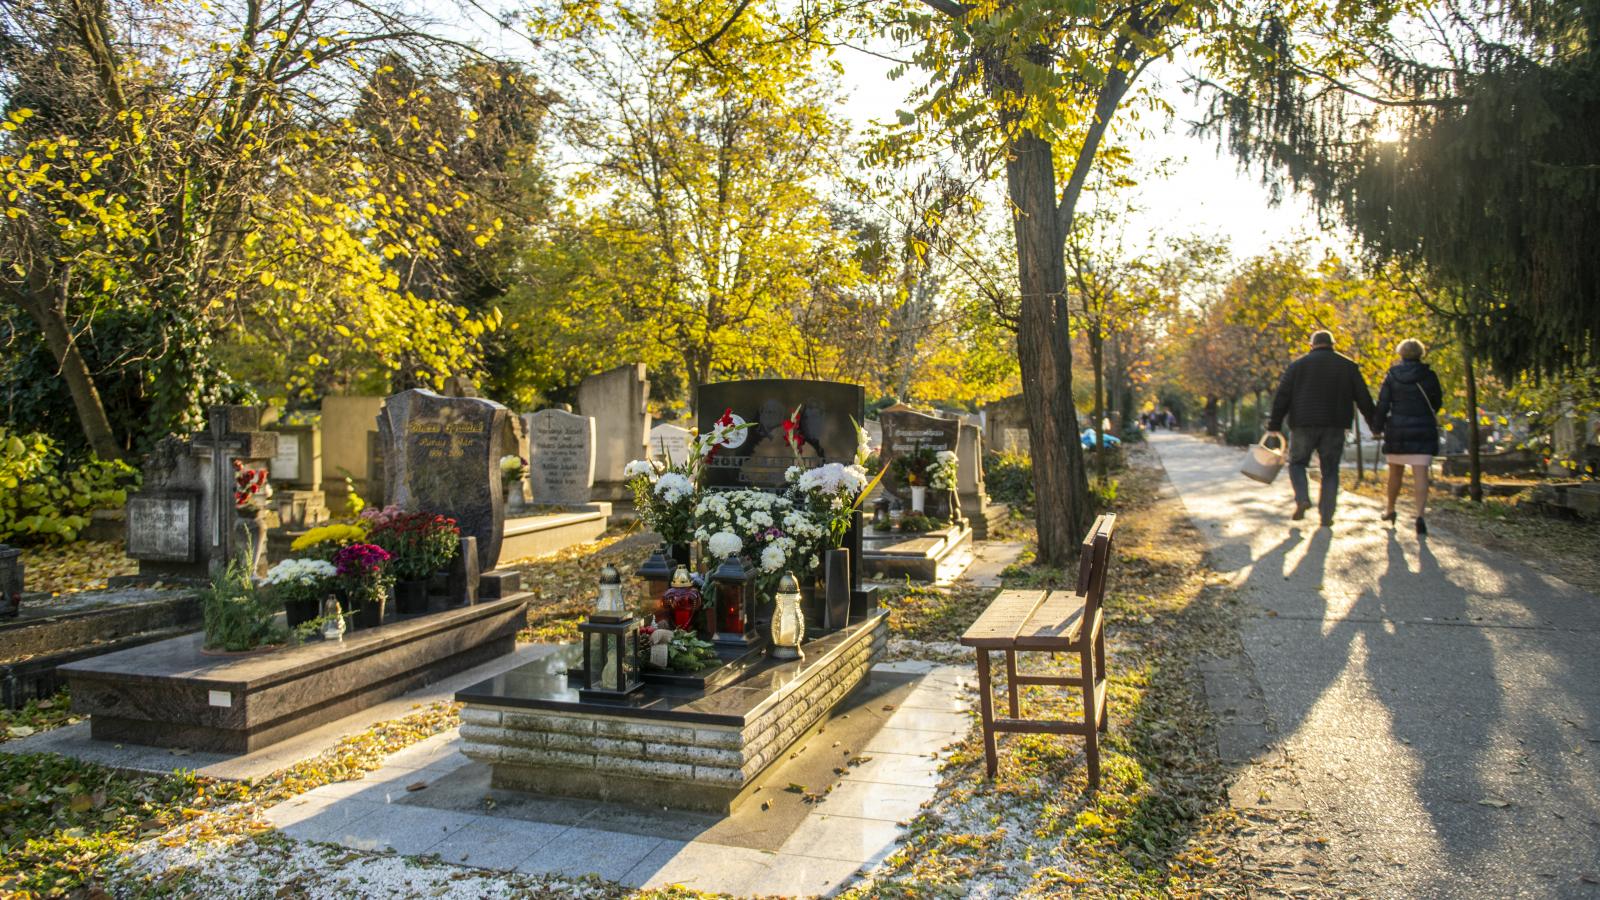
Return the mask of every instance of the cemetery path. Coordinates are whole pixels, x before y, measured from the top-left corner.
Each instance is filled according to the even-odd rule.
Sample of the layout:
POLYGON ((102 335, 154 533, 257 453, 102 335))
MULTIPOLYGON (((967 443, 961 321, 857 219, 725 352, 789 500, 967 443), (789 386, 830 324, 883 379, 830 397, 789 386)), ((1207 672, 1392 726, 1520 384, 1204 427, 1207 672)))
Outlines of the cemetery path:
POLYGON ((1600 599, 1512 559, 1440 531, 1418 540, 1403 505, 1399 531, 1380 521, 1377 502, 1344 492, 1333 529, 1288 520, 1292 502, 1286 475, 1269 488, 1238 475, 1242 452, 1186 436, 1160 432, 1150 438, 1190 516, 1207 541, 1213 566, 1236 581, 1242 601, 1240 628, 1244 657, 1202 666, 1223 757, 1237 767, 1234 806, 1308 811, 1326 844, 1320 855, 1342 892, 1373 897, 1600 897, 1600 599))

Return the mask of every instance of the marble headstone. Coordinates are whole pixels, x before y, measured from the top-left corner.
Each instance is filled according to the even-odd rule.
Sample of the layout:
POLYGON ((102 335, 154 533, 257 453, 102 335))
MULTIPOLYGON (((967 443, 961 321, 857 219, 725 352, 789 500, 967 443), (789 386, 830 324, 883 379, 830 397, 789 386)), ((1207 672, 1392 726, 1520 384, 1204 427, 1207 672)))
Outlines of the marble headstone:
POLYGON ((628 462, 648 457, 647 433, 649 426, 649 385, 645 364, 639 363, 619 367, 583 378, 577 392, 578 413, 595 419, 595 459, 593 500, 621 500, 628 496, 623 473, 628 462))
POLYGON ((688 457, 693 431, 667 422, 655 426, 649 433, 650 458, 676 465, 680 464, 688 457))
POLYGON ((557 409, 547 409, 523 416, 529 437, 529 469, 534 501, 540 504, 581 505, 589 503, 595 472, 595 440, 596 424, 593 417, 574 414, 557 409))
POLYGON ((326 396, 322 401, 320 422, 324 488, 335 508, 342 508, 346 499, 346 476, 352 480, 356 491, 370 506, 377 508, 384 505, 382 471, 374 468, 380 457, 374 452, 376 441, 376 420, 382 408, 383 398, 374 396, 326 396))
POLYGON ((385 495, 388 502, 409 510, 421 510, 455 518, 463 535, 476 537, 480 571, 493 571, 498 561, 503 534, 504 494, 498 460, 505 454, 504 439, 508 410, 498 403, 480 398, 452 398, 415 388, 387 398, 377 420, 385 470, 385 495))
POLYGON ((958 479, 958 491, 965 507, 971 499, 976 499, 980 506, 987 501, 982 461, 983 451, 982 431, 978 426, 967 421, 963 421, 960 426, 957 444, 957 451, 959 468, 958 479))
MULTIPOLYGON (((881 411, 879 420, 883 429, 884 441, 881 460, 887 466, 900 456, 925 448, 936 453, 943 450, 957 451, 960 424, 957 420, 920 413, 907 408, 892 408, 881 411)), ((950 506, 948 493, 931 489, 926 492, 925 506, 926 514, 940 520, 950 515, 950 506)), ((906 509, 911 509, 911 493, 908 485, 904 484, 891 469, 882 482, 886 491, 896 497, 906 509)))

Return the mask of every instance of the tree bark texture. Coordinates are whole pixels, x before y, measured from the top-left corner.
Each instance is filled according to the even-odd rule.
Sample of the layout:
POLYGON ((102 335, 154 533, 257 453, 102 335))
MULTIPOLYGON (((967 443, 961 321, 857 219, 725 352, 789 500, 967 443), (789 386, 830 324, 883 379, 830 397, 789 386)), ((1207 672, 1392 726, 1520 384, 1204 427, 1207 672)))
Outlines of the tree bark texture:
POLYGON ((1027 413, 1035 493, 1040 565, 1061 566, 1073 560, 1092 516, 1072 394, 1072 370, 1063 235, 1058 224, 1054 158, 1051 144, 1026 129, 1012 144, 1006 169, 1018 257, 1020 312, 1017 340, 1025 409, 1027 413))
POLYGON ((29 290, 17 291, 14 298, 39 327, 57 363, 59 375, 66 384, 88 446, 100 458, 108 460, 121 458, 123 453, 107 415, 93 375, 74 338, 59 306, 29 290))

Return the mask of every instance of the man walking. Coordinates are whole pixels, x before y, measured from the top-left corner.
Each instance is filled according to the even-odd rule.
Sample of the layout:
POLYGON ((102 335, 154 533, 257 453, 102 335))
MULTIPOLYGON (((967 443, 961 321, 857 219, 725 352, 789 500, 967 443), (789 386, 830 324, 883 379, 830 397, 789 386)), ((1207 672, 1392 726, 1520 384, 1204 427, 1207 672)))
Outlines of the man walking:
POLYGON ((1353 406, 1359 409, 1370 426, 1375 409, 1371 394, 1355 362, 1334 351, 1332 335, 1327 331, 1316 331, 1311 337, 1311 350, 1291 363, 1284 371, 1273 401, 1267 433, 1282 439, 1282 427, 1286 416, 1291 428, 1289 474, 1295 497, 1295 509, 1291 519, 1302 520, 1310 505, 1307 469, 1313 450, 1317 453, 1321 475, 1319 506, 1322 526, 1331 526, 1336 505, 1345 432, 1353 425, 1353 406))

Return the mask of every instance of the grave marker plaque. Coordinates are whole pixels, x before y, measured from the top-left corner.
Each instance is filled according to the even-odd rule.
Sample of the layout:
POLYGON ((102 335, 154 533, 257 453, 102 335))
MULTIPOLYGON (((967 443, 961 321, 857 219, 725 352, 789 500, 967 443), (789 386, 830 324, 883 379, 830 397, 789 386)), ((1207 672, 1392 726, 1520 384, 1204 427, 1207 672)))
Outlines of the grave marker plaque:
POLYGON ((498 561, 503 534, 504 494, 499 466, 509 410, 497 403, 479 398, 452 398, 415 388, 387 398, 378 419, 387 501, 408 510, 421 510, 455 518, 464 536, 476 537, 480 571, 492 571, 498 561))
POLYGON ((161 494, 141 493, 129 497, 125 505, 126 527, 126 555, 132 559, 155 562, 193 563, 198 561, 198 515, 199 493, 174 492, 161 494))
POLYGON ((595 472, 595 421, 593 417, 573 414, 555 408, 525 415, 529 437, 529 473, 532 484, 534 502, 540 504, 581 505, 589 503, 595 472))
POLYGON ((700 388, 697 405, 699 431, 708 432, 727 409, 739 420, 755 424, 736 438, 736 446, 720 448, 706 464, 706 485, 713 488, 736 488, 783 489, 786 469, 793 464, 812 467, 834 462, 853 464, 858 442, 856 424, 864 419, 865 393, 862 386, 831 382, 781 379, 762 379, 706 385, 700 388), (783 424, 799 410, 798 430, 800 447, 798 454, 785 442, 783 424))

